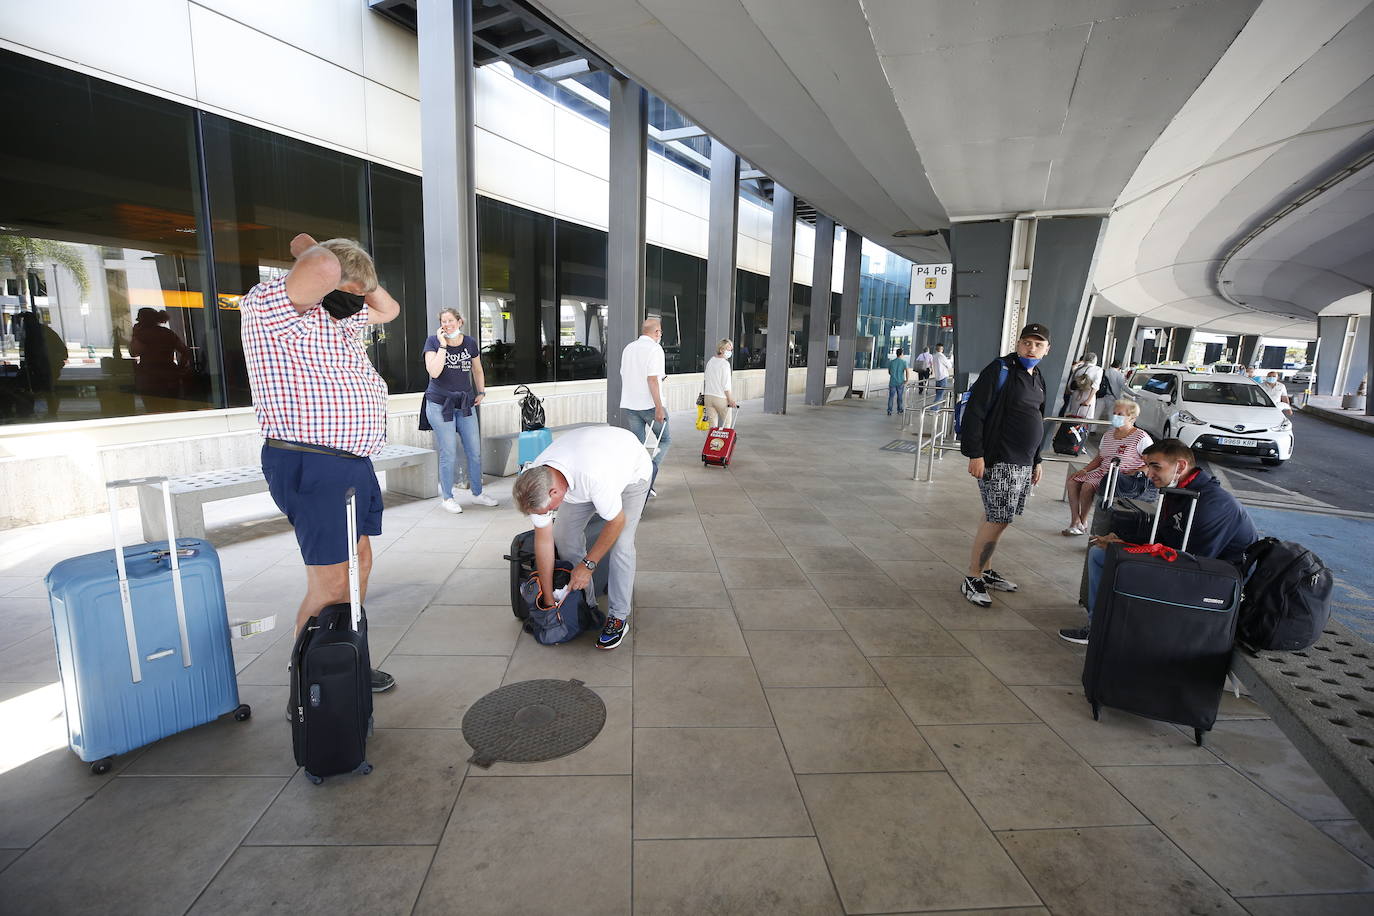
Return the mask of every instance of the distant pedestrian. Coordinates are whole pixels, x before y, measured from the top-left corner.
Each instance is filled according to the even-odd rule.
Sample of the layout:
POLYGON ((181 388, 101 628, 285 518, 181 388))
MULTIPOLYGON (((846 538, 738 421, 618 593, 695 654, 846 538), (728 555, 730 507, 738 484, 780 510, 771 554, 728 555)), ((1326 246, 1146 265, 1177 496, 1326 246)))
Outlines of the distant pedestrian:
POLYGON ((938 393, 948 390, 951 386, 953 374, 953 363, 951 359, 945 352, 944 344, 940 343, 935 345, 935 351, 931 355, 931 374, 935 383, 935 387, 938 393))
POLYGON ((1292 414, 1291 399, 1287 392, 1286 387, 1280 380, 1277 371, 1269 370, 1261 387, 1268 394, 1274 405, 1279 407, 1287 413, 1292 414))
POLYGON ((905 385, 909 381, 911 373, 907 360, 903 358, 904 349, 898 348, 895 357, 889 361, 889 379, 887 409, 887 416, 893 415, 893 403, 895 397, 897 413, 901 414, 904 410, 904 393, 905 385))
POLYGON ((707 362, 704 373, 703 386, 705 405, 704 415, 711 427, 725 427, 731 425, 729 411, 739 406, 733 397, 731 390, 731 360, 733 353, 733 343, 728 339, 722 339, 717 346, 716 356, 707 362))
POLYGON ((661 343, 662 331, 660 318, 650 317, 642 323, 641 336, 626 346, 622 354, 621 369, 622 392, 620 405, 629 429, 643 443, 647 426, 658 436, 658 446, 653 458, 653 473, 650 481, 649 496, 657 496, 654 486, 662 461, 668 450, 671 440, 665 403, 666 359, 661 343))
POLYGON ((1080 366, 1071 379, 1071 398, 1067 415, 1085 419, 1092 418, 1096 408, 1097 392, 1103 378, 1103 370, 1097 363, 1098 359, 1096 353, 1088 352, 1083 355, 1080 366))
POLYGON ((915 358, 913 362, 913 367, 919 380, 918 391, 924 395, 928 381, 932 372, 932 356, 930 346, 926 346, 915 358))
POLYGON ((1115 402, 1123 396, 1125 385, 1125 378, 1122 369, 1122 361, 1118 359, 1112 362, 1110 367, 1104 370, 1102 380, 1098 390, 1098 399, 1102 404, 1102 419, 1110 419, 1115 402))
POLYGON ((1037 366, 1049 350, 1049 331, 1043 324, 1031 323, 1022 330, 1014 351, 991 362, 979 375, 970 392, 961 425, 961 452, 969 459, 968 474, 977 479, 986 515, 975 536, 968 570, 960 589, 969 602, 986 608, 992 604, 988 590, 1015 591, 1018 586, 989 567, 998 540, 1015 516, 1022 514, 1032 486, 1040 481, 1042 472, 1040 452, 1046 396, 1045 381, 1037 366))

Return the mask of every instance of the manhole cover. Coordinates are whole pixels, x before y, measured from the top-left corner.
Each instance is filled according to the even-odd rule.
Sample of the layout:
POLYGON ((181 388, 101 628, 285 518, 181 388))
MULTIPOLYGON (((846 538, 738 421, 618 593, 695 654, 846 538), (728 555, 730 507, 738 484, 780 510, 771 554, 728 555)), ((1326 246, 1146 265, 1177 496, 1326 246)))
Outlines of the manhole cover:
POLYGON ((919 447, 919 443, 914 440, 894 440, 879 448, 880 450, 895 451, 907 453, 915 453, 919 447))
POLYGON ((484 696, 471 706, 463 718, 462 727, 464 738, 475 751, 468 761, 485 769, 496 761, 536 762, 568 755, 587 745, 598 735, 605 723, 606 709, 601 697, 578 680, 537 679, 508 685, 484 696))

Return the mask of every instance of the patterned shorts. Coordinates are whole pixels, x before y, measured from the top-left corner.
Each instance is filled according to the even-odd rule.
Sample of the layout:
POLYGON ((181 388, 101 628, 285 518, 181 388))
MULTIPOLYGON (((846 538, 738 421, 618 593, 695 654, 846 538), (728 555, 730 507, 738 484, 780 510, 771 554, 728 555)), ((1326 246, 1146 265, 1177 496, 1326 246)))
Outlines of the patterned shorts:
POLYGON ((986 469, 978 482, 985 510, 985 517, 988 522, 1003 524, 1011 523, 1014 517, 1023 513, 1031 487, 1032 467, 998 463, 986 469))

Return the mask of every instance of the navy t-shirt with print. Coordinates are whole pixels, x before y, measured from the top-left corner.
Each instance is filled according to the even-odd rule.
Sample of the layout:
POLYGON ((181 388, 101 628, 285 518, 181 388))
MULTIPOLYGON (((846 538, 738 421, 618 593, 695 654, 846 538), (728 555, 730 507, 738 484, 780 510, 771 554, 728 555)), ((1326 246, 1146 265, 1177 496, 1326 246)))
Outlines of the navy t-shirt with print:
POLYGON ((443 351, 445 355, 445 366, 437 377, 431 378, 426 393, 442 397, 461 392, 473 393, 472 368, 473 360, 478 358, 479 352, 476 342, 470 335, 464 335, 462 342, 457 345, 441 346, 437 335, 430 335, 425 342, 424 353, 443 351))

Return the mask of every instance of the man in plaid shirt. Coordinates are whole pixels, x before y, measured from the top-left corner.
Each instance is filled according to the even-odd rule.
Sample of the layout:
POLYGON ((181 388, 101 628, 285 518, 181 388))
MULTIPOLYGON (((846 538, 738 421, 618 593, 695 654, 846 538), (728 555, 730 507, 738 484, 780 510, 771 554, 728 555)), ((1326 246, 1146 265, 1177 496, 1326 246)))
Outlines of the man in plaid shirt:
MULTIPOLYGON (((256 285, 240 301, 243 343, 256 415, 263 434, 262 465, 271 495, 294 528, 306 568, 307 591, 296 618, 296 632, 325 606, 348 601, 346 493, 351 486, 356 492, 360 592, 364 598, 372 562, 370 536, 381 535, 382 499, 371 457, 386 444, 387 387, 366 356, 365 327, 391 321, 399 314, 399 304, 378 284, 372 258, 354 241, 339 238, 320 243, 303 233, 290 242, 296 263, 286 276, 256 285)), ((372 690, 378 693, 395 685, 391 675, 373 669, 372 690)))

